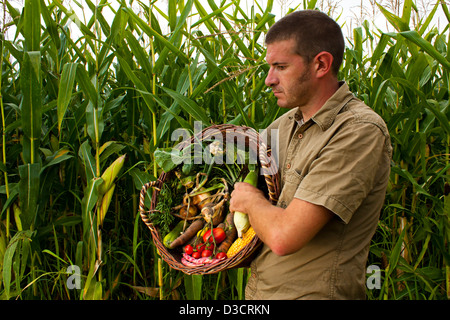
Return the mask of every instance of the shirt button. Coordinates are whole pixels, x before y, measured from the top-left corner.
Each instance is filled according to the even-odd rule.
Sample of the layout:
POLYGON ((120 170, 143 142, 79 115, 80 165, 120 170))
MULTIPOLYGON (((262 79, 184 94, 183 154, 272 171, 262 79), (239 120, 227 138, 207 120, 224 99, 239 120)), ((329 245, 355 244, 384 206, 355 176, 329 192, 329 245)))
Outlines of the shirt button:
POLYGON ((303 138, 303 134, 300 133, 298 136, 299 139, 302 139, 303 138))
POLYGON ((291 168, 291 164, 289 162, 286 166, 287 169, 290 169, 291 168))

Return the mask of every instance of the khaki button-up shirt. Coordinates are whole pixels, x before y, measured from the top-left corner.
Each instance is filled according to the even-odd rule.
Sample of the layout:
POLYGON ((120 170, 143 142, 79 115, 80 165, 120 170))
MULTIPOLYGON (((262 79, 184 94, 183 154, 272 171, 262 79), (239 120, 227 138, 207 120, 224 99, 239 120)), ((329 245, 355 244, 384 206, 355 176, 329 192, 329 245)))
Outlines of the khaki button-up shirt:
MULTIPOLYGON (((285 209, 295 197, 328 208, 336 215, 310 242, 297 252, 286 256, 277 256, 265 245, 251 265, 252 271, 246 290, 246 299, 365 299, 365 272, 370 242, 376 228, 384 200, 389 175, 392 150, 388 131, 382 118, 352 94, 345 83, 341 82, 338 90, 311 119, 302 124, 300 111, 296 108, 287 112, 267 128, 268 140, 278 130, 278 162, 281 180, 281 191, 277 205, 285 209)), ((272 145, 272 152, 276 152, 277 148, 272 145)))

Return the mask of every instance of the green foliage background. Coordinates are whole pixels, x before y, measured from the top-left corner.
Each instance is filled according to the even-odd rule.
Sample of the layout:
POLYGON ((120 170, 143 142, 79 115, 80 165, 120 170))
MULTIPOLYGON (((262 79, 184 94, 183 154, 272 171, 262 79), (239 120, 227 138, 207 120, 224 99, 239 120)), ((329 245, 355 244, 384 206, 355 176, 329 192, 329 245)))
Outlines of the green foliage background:
MULTIPOLYGON (((158 256, 147 229, 138 215, 138 195, 142 185, 159 175, 152 154, 157 147, 172 146, 171 131, 180 127, 193 130, 195 120, 205 125, 228 123, 264 128, 282 113, 264 82, 269 67, 265 64, 264 32, 275 22, 274 2, 270 0, 263 5, 255 0, 249 14, 243 10, 239 1, 196 0, 170 1, 163 11, 158 2, 122 1, 86 1, 84 11, 90 17, 85 21, 60 0, 25 0, 23 8, 15 8, 10 1, 1 3, 12 20, 3 26, 0 50, 2 139, 0 203, 0 298, 8 299, 242 299, 248 269, 236 269, 209 276, 188 276, 170 269, 158 256), (68 265, 79 265, 81 273, 80 289, 68 289, 68 265), (3 35, 12 26, 15 31, 12 41, 3 35), (114 12, 113 17, 103 15, 106 7, 114 12)), ((417 9, 413 0, 405 0, 400 15, 378 6, 394 31, 384 32, 364 22, 353 30, 340 75, 355 93, 384 118, 390 130, 394 152, 390 182, 378 229, 371 246, 369 262, 381 268, 381 287, 367 291, 368 299, 448 299, 450 295, 450 184, 449 36, 448 25, 440 31, 430 24, 436 12, 442 12, 450 23, 450 14, 446 2, 437 0, 430 14, 412 28, 411 17, 417 9)), ((316 8, 317 0, 299 3, 297 9, 316 8)))

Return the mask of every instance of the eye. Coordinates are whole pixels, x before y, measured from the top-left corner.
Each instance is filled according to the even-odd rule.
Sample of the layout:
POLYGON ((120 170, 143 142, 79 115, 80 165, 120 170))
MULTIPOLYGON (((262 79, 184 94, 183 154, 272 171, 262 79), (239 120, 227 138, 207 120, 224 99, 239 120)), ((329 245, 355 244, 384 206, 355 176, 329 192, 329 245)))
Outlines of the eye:
POLYGON ((277 65, 277 70, 282 71, 286 69, 288 67, 284 65, 277 65))

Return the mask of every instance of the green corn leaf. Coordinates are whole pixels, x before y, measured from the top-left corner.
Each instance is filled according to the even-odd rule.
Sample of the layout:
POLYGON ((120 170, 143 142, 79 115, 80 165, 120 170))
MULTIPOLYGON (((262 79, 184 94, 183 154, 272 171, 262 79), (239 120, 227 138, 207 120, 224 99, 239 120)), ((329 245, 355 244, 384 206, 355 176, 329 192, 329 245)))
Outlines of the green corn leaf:
POLYGON ((95 144, 99 144, 101 139, 102 134, 104 129, 104 125, 102 109, 101 107, 95 107, 91 100, 86 107, 86 121, 88 134, 95 143, 95 144))
POLYGON ((122 69, 130 80, 132 81, 138 90, 147 106, 151 111, 152 113, 156 113, 156 110, 153 102, 150 95, 146 94, 149 90, 139 78, 135 75, 133 71, 130 67, 127 61, 122 58, 120 56, 116 57, 118 58, 120 65, 122 69))
POLYGON ((421 37, 417 31, 411 30, 413 31, 408 31, 398 33, 410 41, 414 43, 445 67, 448 70, 450 70, 450 61, 446 59, 443 55, 436 50, 432 44, 421 37))
POLYGON ((406 22, 401 18, 387 10, 385 7, 378 3, 376 3, 379 9, 385 17, 391 24, 396 30, 400 32, 410 30, 408 23, 404 23, 406 22))
POLYGON ((163 90, 177 102, 182 106, 182 107, 188 114, 192 115, 195 120, 201 121, 205 124, 209 124, 210 123, 210 119, 208 118, 204 109, 198 105, 192 100, 182 95, 175 91, 168 88, 163 87, 159 87, 163 90))
POLYGON ((89 181, 93 179, 93 178, 97 176, 96 171, 96 165, 95 160, 92 154, 92 149, 90 145, 88 140, 86 140, 81 146, 79 152, 79 156, 83 163, 85 168, 86 178, 89 181))
POLYGON ((25 40, 26 50, 29 51, 40 51, 40 35, 41 27, 40 12, 41 10, 40 5, 40 1, 32 0, 25 0, 24 13, 24 27, 23 32, 25 40))
POLYGON ((99 178, 95 178, 91 180, 90 180, 85 190, 84 197, 82 203, 82 208, 84 213, 86 214, 92 211, 96 203, 98 198, 98 194, 97 190, 99 185, 103 182, 103 179, 99 178))
POLYGON ((87 38, 95 39, 95 35, 78 17, 73 9, 71 7, 70 9, 64 4, 59 0, 54 0, 53 2, 68 18, 74 22, 81 31, 84 37, 89 37, 87 38))
POLYGON ((56 47, 56 49, 60 49, 61 43, 60 38, 58 34, 58 27, 56 23, 52 17, 51 18, 51 13, 49 9, 46 5, 44 1, 45 0, 40 0, 40 5, 41 13, 47 27, 47 31, 50 35, 56 47))
MULTIPOLYGON (((9 300, 10 298, 10 293, 11 283, 12 273, 11 275, 13 258, 18 244, 18 241, 13 238, 7 248, 5 252, 5 253, 2 264, 3 264, 3 286, 5 291, 6 299, 9 300)), ((16 236, 21 235, 19 231, 16 235, 16 236)))
POLYGON ((25 162, 30 163, 36 162, 38 157, 37 152, 39 145, 42 121, 41 83, 39 78, 40 72, 40 52, 25 52, 20 74, 21 74, 21 85, 23 93, 23 97, 21 105, 22 113, 22 129, 25 135, 25 138, 23 144, 23 151, 25 162))
POLYGON ((17 250, 18 245, 25 241, 30 241, 34 231, 26 230, 17 232, 14 236, 10 241, 4 255, 2 263, 3 267, 2 276, 3 274, 3 284, 5 292, 6 299, 10 299, 11 295, 12 266, 15 261, 14 257, 16 253, 16 249, 20 254, 21 252, 19 245, 19 250, 17 250))
POLYGON ((147 35, 155 37, 160 43, 161 47, 165 47, 169 50, 176 54, 181 60, 184 64, 189 62, 187 58, 182 51, 156 31, 143 20, 134 13, 131 8, 122 8, 129 16, 147 35))
MULTIPOLYGON (((166 110, 166 113, 162 115, 158 127, 165 127, 169 129, 171 118, 175 118, 181 126, 181 127, 189 129, 193 130, 192 129, 192 125, 182 117, 180 116, 176 110, 177 105, 179 104, 176 102, 169 108, 166 106, 165 102, 156 95, 146 92, 145 93, 141 92, 141 94, 143 94, 151 96, 157 104, 165 110, 166 110)), ((160 130, 160 136, 162 136, 166 131, 167 130, 160 130)))
POLYGON ((137 61, 142 68, 144 72, 143 73, 148 77, 152 76, 153 70, 152 72, 152 67, 150 64, 149 57, 148 55, 142 46, 136 39, 134 35, 129 30, 125 30, 125 35, 126 39, 131 51, 134 54, 137 61))
MULTIPOLYGON (((425 108, 431 111, 436 118, 440 123, 443 129, 450 135, 450 125, 449 120, 446 115, 446 114, 433 105, 436 103, 435 100, 431 100, 426 98, 423 92, 412 85, 407 79, 394 77, 391 80, 400 84, 406 88, 412 93, 416 96, 420 98, 425 108)), ((415 118, 410 120, 415 122, 415 118)))
POLYGON ((19 197, 21 205, 22 212, 21 216, 22 224, 24 230, 30 229, 30 228, 34 223, 38 210, 39 195, 40 179, 40 175, 41 167, 40 163, 35 163, 33 164, 27 164, 19 166, 19 173, 20 177, 19 188, 19 197))
POLYGON ((63 70, 61 76, 60 87, 58 93, 57 104, 58 126, 58 131, 61 132, 61 128, 62 122, 68 106, 72 97, 72 93, 75 81, 76 75, 76 71, 78 67, 78 63, 69 63, 63 66, 63 70))
POLYGON ((422 36, 424 33, 428 28, 431 22, 435 16, 436 12, 439 7, 440 4, 439 1, 436 1, 436 3, 433 8, 431 12, 427 15, 426 19, 420 27, 418 33, 422 36))
POLYGON ((270 12, 272 12, 273 4, 274 1, 273 0, 269 0, 266 5, 266 10, 265 10, 263 15, 258 23, 255 28, 255 30, 261 30, 264 26, 264 25, 270 21, 274 20, 275 16, 275 15, 270 12))
MULTIPOLYGON (((252 58, 252 54, 248 48, 243 41, 240 34, 236 33, 230 22, 224 17, 222 13, 219 12, 217 16, 217 17, 222 19, 221 21, 224 26, 228 32, 229 32, 231 37, 238 47, 244 57, 248 58, 252 58)), ((208 2, 211 8, 216 11, 218 8, 214 1, 215 0, 208 0, 208 2)))
POLYGON ((402 18, 403 23, 409 25, 413 6, 414 5, 412 0, 404 0, 403 7, 402 16, 401 20, 402 18))
POLYGON ((396 243, 391 252, 389 259, 389 269, 386 275, 387 279, 396 268, 401 255, 402 247, 404 241, 404 237, 406 233, 407 227, 404 227, 401 233, 398 238, 396 243))
POLYGON ((176 26, 177 14, 177 0, 168 0, 168 10, 169 26, 171 31, 175 31, 174 30, 176 26))
POLYGON ((202 284, 203 276, 201 275, 197 275, 193 274, 195 275, 185 275, 184 278, 184 282, 186 290, 187 299, 192 300, 200 300, 202 295, 202 284))
POLYGON ((222 12, 232 5, 233 5, 233 2, 231 2, 227 4, 209 14, 208 14, 197 21, 193 24, 191 25, 191 29, 192 29, 215 17, 217 16, 217 14, 222 12))
POLYGON ((97 244, 97 231, 96 233, 97 224, 96 217, 93 211, 95 205, 96 205, 99 196, 97 191, 99 186, 104 180, 100 178, 92 178, 88 183, 84 191, 84 196, 81 203, 82 211, 83 233, 83 238, 86 244, 91 242, 88 240, 92 240, 97 244))
POLYGON ((90 101, 91 101, 93 105, 97 105, 98 95, 96 90, 90 79, 88 74, 85 68, 80 64, 78 64, 77 72, 76 73, 76 77, 77 81, 80 86, 81 90, 90 101))

